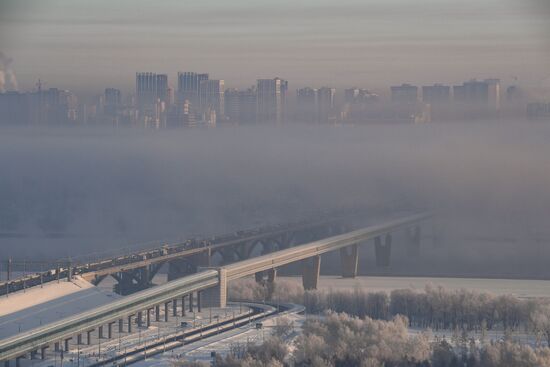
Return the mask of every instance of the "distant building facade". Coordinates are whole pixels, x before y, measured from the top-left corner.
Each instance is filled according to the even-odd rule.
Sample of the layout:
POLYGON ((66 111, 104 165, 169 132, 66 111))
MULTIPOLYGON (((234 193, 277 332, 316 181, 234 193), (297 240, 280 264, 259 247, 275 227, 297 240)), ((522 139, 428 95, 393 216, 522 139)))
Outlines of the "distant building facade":
POLYGON ((256 91, 257 95, 257 122, 261 124, 271 123, 276 124, 280 124, 284 122, 286 117, 286 96, 288 88, 288 82, 279 78, 275 78, 273 79, 258 79, 256 91))
POLYGON ((403 103, 416 103, 418 100, 418 87, 408 84, 403 84, 399 86, 390 86, 391 94, 391 98, 392 102, 403 103))

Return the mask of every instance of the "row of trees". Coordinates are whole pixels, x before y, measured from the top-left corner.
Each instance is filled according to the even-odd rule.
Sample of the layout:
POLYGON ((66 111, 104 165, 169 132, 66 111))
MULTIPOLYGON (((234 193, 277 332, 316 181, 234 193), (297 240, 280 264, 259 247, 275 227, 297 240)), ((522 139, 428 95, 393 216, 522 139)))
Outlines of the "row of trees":
MULTIPOLYGON (((272 298, 272 302, 291 302, 305 305, 308 313, 321 313, 327 310, 345 313, 362 318, 367 317, 378 320, 389 320, 398 315, 406 316, 410 326, 435 329, 448 329, 475 330, 479 331, 497 329, 512 331, 524 330, 545 338, 550 346, 550 305, 547 299, 519 299, 510 295, 498 296, 466 290, 448 290, 441 287, 427 286, 422 292, 409 289, 395 290, 390 293, 382 292, 371 293, 359 288, 349 290, 305 291, 295 283, 287 281, 277 281, 272 298)), ((249 279, 231 283, 229 289, 230 298, 236 299, 260 301, 265 300, 268 293, 266 287, 249 279)))
MULTIPOLYGON (((506 341, 480 344, 472 340, 461 343, 451 343, 445 340, 434 340, 427 334, 412 336, 408 333, 408 319, 399 315, 388 321, 354 317, 343 313, 327 312, 323 318, 310 319, 305 322, 302 332, 291 349, 279 335, 274 336, 261 345, 235 346, 226 357, 217 357, 214 366, 219 367, 280 367, 285 366, 308 367, 345 367, 350 366, 375 367, 550 367, 550 348, 546 347, 535 348, 506 341)), ((209 364, 180 361, 175 364, 184 367, 203 367, 209 364)))

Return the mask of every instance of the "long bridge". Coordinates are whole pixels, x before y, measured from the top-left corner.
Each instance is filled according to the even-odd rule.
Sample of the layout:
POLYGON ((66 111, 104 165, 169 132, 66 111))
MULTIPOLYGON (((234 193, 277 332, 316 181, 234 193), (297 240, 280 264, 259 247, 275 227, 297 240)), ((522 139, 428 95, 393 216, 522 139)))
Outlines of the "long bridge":
POLYGON ((326 214, 293 223, 268 226, 250 230, 239 231, 229 234, 202 239, 192 238, 179 243, 169 244, 93 261, 76 264, 68 260, 58 261, 54 269, 23 276, 16 279, 10 279, 13 267, 12 261, 8 260, 5 266, 8 280, 0 283, 0 295, 4 295, 49 282, 78 275, 96 285, 108 276, 112 276, 117 282, 115 289, 118 294, 127 295, 152 286, 152 280, 163 265, 168 264, 168 281, 196 272, 199 267, 207 267, 212 265, 212 258, 219 256, 224 264, 249 258, 252 252, 258 247, 264 253, 287 248, 330 235, 344 232, 350 228, 348 223, 351 216, 359 214, 355 210, 353 213, 347 212, 326 214))
POLYGON ((222 266, 201 268, 198 272, 134 294, 95 309, 72 316, 5 339, 0 341, 0 359, 8 367, 11 360, 18 361, 28 355, 35 356, 40 353, 43 357, 47 349, 52 345, 57 349, 75 337, 80 344, 85 334, 89 344, 91 334, 96 331, 102 336, 106 327, 110 336, 113 325, 117 325, 121 332, 126 320, 129 333, 134 322, 141 326, 145 315, 148 324, 153 311, 158 321, 163 309, 166 321, 172 307, 172 313, 176 312, 178 303, 181 303, 181 310, 185 313, 185 301, 189 300, 189 307, 193 308, 193 299, 196 295, 197 307, 225 307, 227 300, 227 285, 228 281, 255 274, 257 280, 263 280, 267 274, 267 282, 274 282, 278 268, 291 263, 303 262, 303 284, 305 289, 316 289, 319 279, 321 255, 336 250, 340 251, 345 276, 353 276, 357 275, 358 257, 358 248, 360 244, 374 239, 375 249, 381 257, 388 256, 393 232, 404 229, 411 233, 414 241, 420 241, 420 225, 431 217, 431 213, 416 213, 355 230, 337 234, 252 258, 222 266))

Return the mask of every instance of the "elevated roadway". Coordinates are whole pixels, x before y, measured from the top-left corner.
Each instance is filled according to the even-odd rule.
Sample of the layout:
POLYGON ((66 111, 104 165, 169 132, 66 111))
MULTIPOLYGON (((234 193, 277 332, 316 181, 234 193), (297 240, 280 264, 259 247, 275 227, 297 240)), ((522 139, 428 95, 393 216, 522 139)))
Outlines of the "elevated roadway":
POLYGON ((382 236, 390 236, 391 232, 405 228, 416 228, 419 234, 419 225, 431 217, 431 213, 417 213, 363 228, 261 256, 214 269, 206 269, 198 273, 181 278, 153 288, 141 291, 91 311, 85 312, 17 335, 0 341, 0 361, 18 360, 29 354, 35 354, 55 343, 59 344, 76 336, 80 340, 83 333, 88 333, 88 340, 91 332, 98 329, 101 334, 103 326, 117 324, 122 327, 124 318, 128 318, 128 329, 132 324, 131 319, 137 315, 141 324, 143 311, 149 319, 149 311, 157 309, 157 319, 161 305, 167 315, 170 304, 175 305, 181 297, 182 307, 186 296, 192 301, 194 292, 197 294, 198 306, 202 305, 221 307, 225 307, 227 299, 227 282, 232 280, 266 271, 271 272, 270 280, 274 281, 276 269, 281 266, 300 261, 304 262, 303 282, 305 288, 315 288, 319 277, 320 255, 335 250, 346 250, 351 247, 356 249, 350 253, 341 252, 342 256, 357 268, 357 245, 374 238, 376 246, 382 236))

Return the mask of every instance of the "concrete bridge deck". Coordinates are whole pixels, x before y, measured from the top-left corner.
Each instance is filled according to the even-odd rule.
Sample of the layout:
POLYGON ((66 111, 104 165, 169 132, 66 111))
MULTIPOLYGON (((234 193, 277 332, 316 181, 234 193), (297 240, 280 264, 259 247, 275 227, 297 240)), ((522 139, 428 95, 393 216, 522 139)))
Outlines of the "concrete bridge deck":
MULTIPOLYGON (((272 271, 271 281, 273 280, 275 269, 286 264, 313 259, 312 264, 304 263, 303 283, 305 288, 315 288, 319 277, 320 255, 327 252, 357 246, 361 243, 373 239, 378 243, 381 236, 389 236, 392 231, 415 226, 431 217, 431 213, 418 213, 385 222, 280 251, 214 269, 206 269, 198 273, 184 277, 150 289, 144 290, 101 307, 0 341, 0 361, 7 361, 23 357, 29 353, 33 353, 76 336, 80 340, 82 333, 90 333, 97 329, 101 331, 104 325, 110 326, 117 322, 121 325, 124 318, 141 317, 144 309, 149 319, 149 311, 156 309, 158 318, 160 305, 167 311, 170 303, 174 306, 178 299, 187 296, 192 299, 193 293, 197 293, 199 309, 202 295, 204 305, 222 307, 226 305, 227 281, 266 271, 272 271)), ((357 266, 357 250, 343 256, 357 266)))

